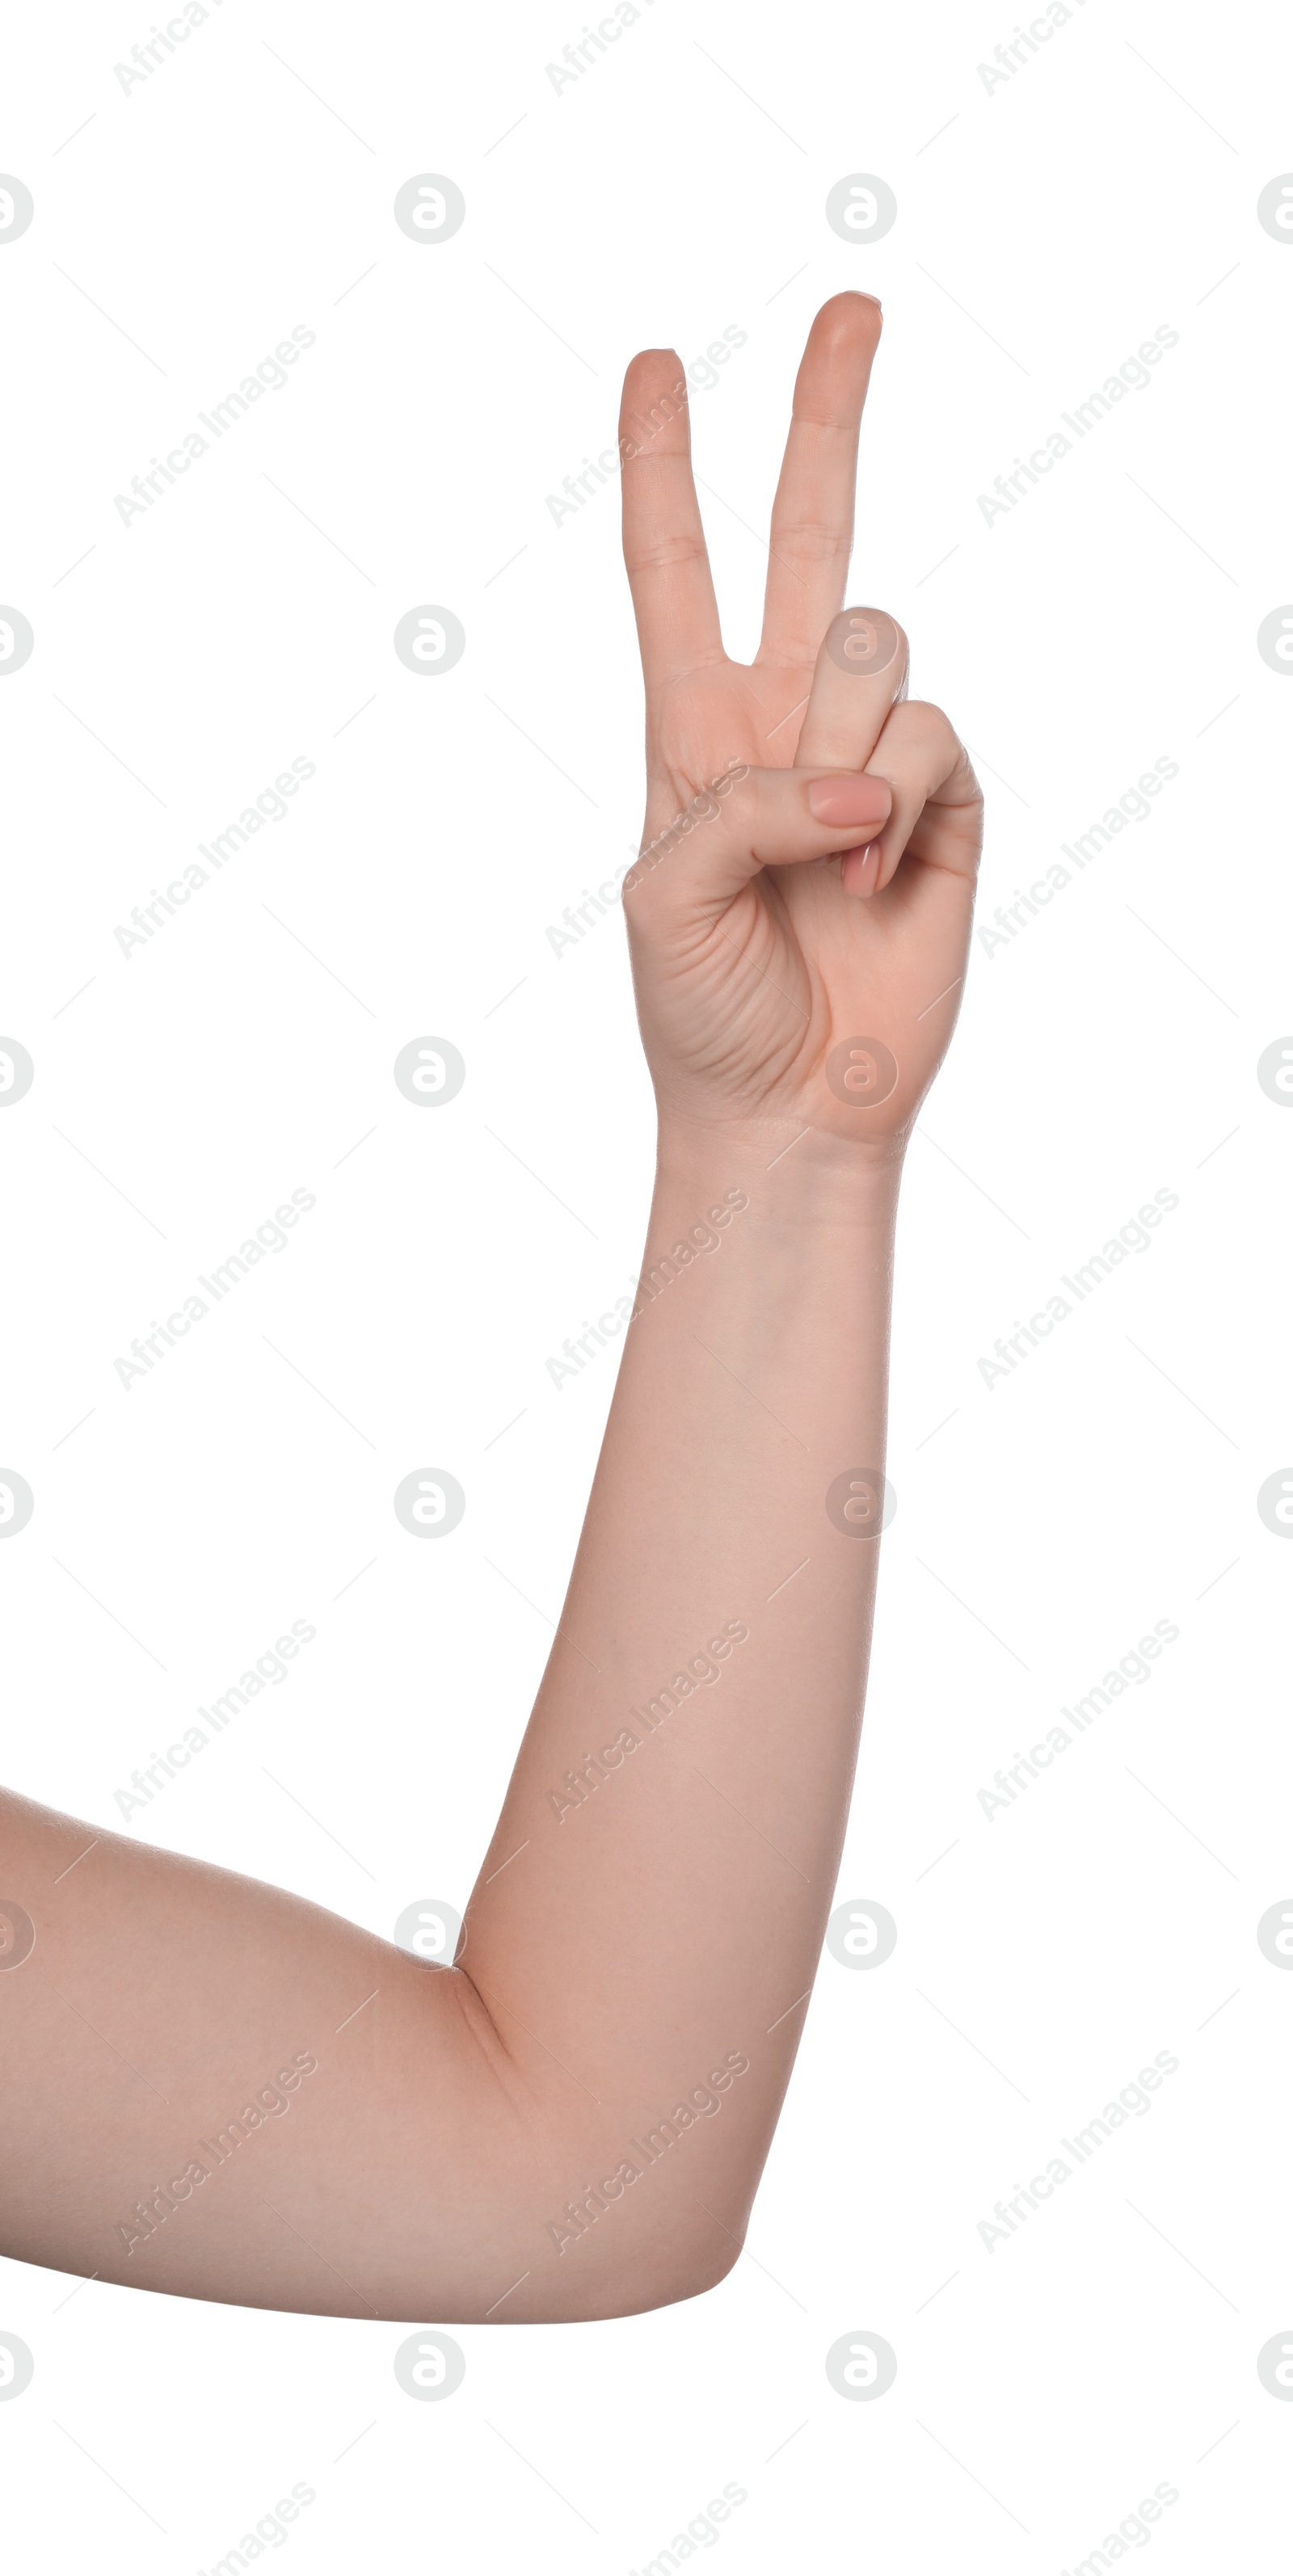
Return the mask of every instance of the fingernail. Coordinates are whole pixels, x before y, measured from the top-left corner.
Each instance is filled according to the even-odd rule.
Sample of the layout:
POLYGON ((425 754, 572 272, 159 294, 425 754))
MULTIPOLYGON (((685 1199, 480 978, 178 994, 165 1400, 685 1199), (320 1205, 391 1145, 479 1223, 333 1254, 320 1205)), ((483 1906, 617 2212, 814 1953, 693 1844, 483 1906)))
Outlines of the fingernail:
POLYGON ((817 780, 807 788, 808 811, 823 825, 849 827, 862 824, 882 822, 888 815, 891 794, 886 782, 869 774, 861 773, 817 780))
POLYGON ((845 891, 852 895, 868 897, 876 891, 880 866, 881 851, 878 839, 865 849, 854 849, 845 854, 845 861, 841 874, 841 881, 845 891))

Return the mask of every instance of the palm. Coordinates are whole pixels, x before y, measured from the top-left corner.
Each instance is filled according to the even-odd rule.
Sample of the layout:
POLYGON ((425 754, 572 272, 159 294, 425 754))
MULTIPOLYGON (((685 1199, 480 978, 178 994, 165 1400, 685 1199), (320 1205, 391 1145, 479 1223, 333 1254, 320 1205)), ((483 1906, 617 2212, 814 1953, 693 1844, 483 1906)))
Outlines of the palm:
MULTIPOLYGON (((734 1112, 798 1110, 804 1077, 840 1038, 904 1027, 902 1109, 914 1107, 929 1084, 950 1034, 968 943, 982 813, 974 801, 925 810, 892 881, 865 906, 843 892, 839 864, 767 866, 735 895, 700 947, 680 919, 672 974, 654 994, 643 1024, 665 1041, 675 1078, 666 1088, 689 1095, 697 1084, 723 1083, 734 1112), (741 1061, 733 1063, 730 1034, 735 1024, 742 1033, 741 1061)), ((649 708, 647 837, 661 830, 731 759, 760 766, 792 767, 814 670, 809 662, 739 664, 724 660, 670 680, 649 708)))

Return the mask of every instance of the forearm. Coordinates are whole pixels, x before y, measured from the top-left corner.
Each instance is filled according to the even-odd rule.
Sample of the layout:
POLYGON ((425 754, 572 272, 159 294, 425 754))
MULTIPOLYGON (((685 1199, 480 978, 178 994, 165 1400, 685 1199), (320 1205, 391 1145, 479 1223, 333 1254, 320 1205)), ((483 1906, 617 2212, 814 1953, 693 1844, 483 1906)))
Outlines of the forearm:
POLYGON ((631 2312, 704 2288, 734 2259, 795 2052, 833 1888, 856 1748, 878 1549, 827 1513, 829 1488, 851 1468, 880 1471, 895 1177, 817 1165, 818 1138, 671 1142, 662 1158, 640 1293, 559 1635, 469 1916, 460 1970, 437 1973, 301 1900, 10 1800, 0 1806, 3 1882, 35 1925, 35 1946, 0 1995, 12 2078, 6 2127, 5 2251, 144 2287, 292 2308, 520 2321, 631 2312), (318 2062, 290 2118, 276 2082, 296 2051, 318 2062), (675 1259, 695 1229, 716 1248, 675 1259))
POLYGON ((670 1136, 663 1148, 638 1298, 561 1626, 469 1917, 462 1962, 557 2135, 569 2123, 572 2193, 635 2162, 641 2185, 624 2183, 604 2227, 594 2203, 582 2234, 554 2209, 551 2237, 574 2280, 682 2277, 726 2270, 749 2208, 796 2050, 831 1900, 854 1769, 879 1549, 827 1496, 848 1470, 882 1471, 896 1171, 814 1161, 816 1140, 732 1133, 727 1139, 670 1136), (750 2062, 651 2169, 635 2146, 731 2056, 750 2062), (681 1262, 677 1246, 710 1241, 681 1262))

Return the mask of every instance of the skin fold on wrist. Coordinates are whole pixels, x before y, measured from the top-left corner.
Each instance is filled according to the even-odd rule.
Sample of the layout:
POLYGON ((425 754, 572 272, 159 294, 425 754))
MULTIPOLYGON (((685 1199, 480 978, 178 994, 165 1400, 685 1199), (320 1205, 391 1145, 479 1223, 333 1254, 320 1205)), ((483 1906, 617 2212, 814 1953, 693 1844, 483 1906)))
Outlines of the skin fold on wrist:
POLYGON ((697 1198, 696 1218, 707 1213, 698 1203, 708 1189, 745 1191, 760 1222, 883 1227, 895 1224, 906 1139, 844 1140, 805 1127, 804 1121, 779 1116, 758 1124, 747 1122, 705 1126, 661 1115, 658 1134, 655 1196, 678 1208, 697 1198))

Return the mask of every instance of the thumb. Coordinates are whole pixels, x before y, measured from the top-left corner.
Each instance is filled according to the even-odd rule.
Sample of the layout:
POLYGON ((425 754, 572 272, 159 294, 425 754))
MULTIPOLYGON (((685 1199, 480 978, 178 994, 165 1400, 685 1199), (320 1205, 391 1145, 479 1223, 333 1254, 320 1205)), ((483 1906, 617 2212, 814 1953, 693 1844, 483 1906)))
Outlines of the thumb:
POLYGON ((724 904, 766 866, 816 861, 843 854, 876 838, 889 816, 893 799, 888 781, 871 773, 809 768, 758 769, 737 762, 710 782, 673 821, 646 843, 623 882, 623 892, 644 919, 674 919, 680 912, 724 904))

